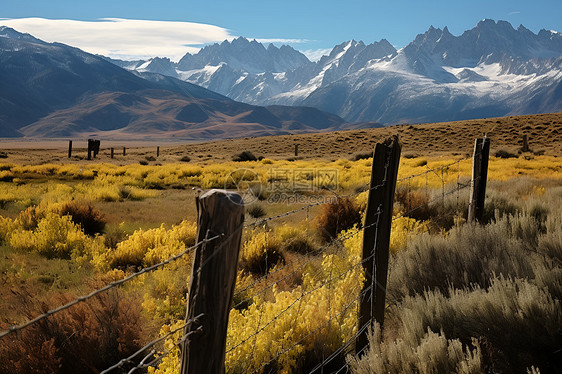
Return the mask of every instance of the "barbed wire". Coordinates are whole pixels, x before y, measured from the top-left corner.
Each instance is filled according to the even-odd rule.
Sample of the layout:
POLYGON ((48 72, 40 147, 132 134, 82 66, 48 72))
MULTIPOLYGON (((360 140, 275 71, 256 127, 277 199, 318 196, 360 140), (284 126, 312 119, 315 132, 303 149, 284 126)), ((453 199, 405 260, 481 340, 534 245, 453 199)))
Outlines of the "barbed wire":
MULTIPOLYGON (((280 219, 317 206, 329 204, 333 201, 322 201, 308 204, 293 210, 279 214, 279 215, 269 217, 261 219, 257 221, 244 226, 244 228, 249 228, 263 225, 270 221, 280 219)), ((356 196, 364 192, 375 190, 384 186, 385 182, 385 181, 375 186, 365 189, 363 188, 370 185, 370 182, 360 188, 363 190, 346 195, 339 196, 333 191, 328 191, 333 193, 336 199, 349 198, 356 196)))
MULTIPOLYGON (((358 331, 354 334, 340 347, 324 360, 312 369, 309 373, 312 373, 319 369, 323 367, 334 359, 344 351, 348 347, 362 334, 370 327, 372 322, 373 322, 372 318, 364 324, 361 328, 358 328, 358 331)), ((367 344, 361 351, 361 352, 369 346, 367 344)), ((342 369, 340 368, 338 372, 342 369)), ((348 365, 344 365, 344 367, 346 366, 348 365)))
POLYGON ((228 353, 241 345, 245 343, 250 339, 264 330, 282 315, 286 312, 301 299, 309 295, 325 286, 329 283, 349 273, 356 268, 374 256, 374 254, 372 254, 353 265, 348 269, 344 272, 336 276, 322 282, 318 285, 310 290, 305 292, 303 291, 300 296, 291 303, 255 333, 249 336, 225 352, 228 353))
POLYGON ((144 369, 154 366, 154 364, 161 360, 168 355, 173 351, 175 347, 180 347, 180 345, 184 343, 191 335, 198 334, 203 332, 203 327, 199 326, 198 328, 183 335, 182 338, 171 347, 167 349, 160 355, 156 357, 151 361, 147 363, 144 362, 149 359, 156 352, 151 352, 135 367, 128 372, 128 374, 132 374, 135 370, 144 369))
MULTIPOLYGON (((456 192, 468 187, 471 187, 471 183, 466 184, 458 183, 457 188, 454 189, 444 194, 443 195, 430 200, 427 202, 419 205, 413 208, 408 211, 403 213, 399 216, 393 217, 392 221, 405 217, 409 215, 422 207, 427 206, 436 201, 440 201, 441 200, 446 196, 456 193, 456 192)), ((476 177, 475 180, 477 179, 476 177)))
POLYGON ((466 157, 455 161, 448 164, 433 168, 429 168, 429 166, 425 171, 418 174, 415 174, 397 179, 397 182, 401 182, 404 181, 418 177, 423 176, 430 173, 449 168, 450 167, 460 163, 460 162, 472 159, 471 157, 466 157))
MULTIPOLYGON (((191 252, 201 245, 215 240, 225 235, 220 234, 210 238, 206 238, 181 252, 157 264, 147 267, 120 280, 111 283, 84 296, 79 297, 69 303, 48 311, 23 324, 11 327, 0 333, 0 339, 11 333, 19 331, 53 315, 111 289, 120 286, 141 275, 161 267, 191 252)), ((306 257, 313 253, 322 253, 331 246, 358 235, 366 229, 379 223, 378 221, 346 236, 336 238, 329 243, 309 253, 302 256, 278 269, 261 277, 243 289, 238 291, 237 295, 247 290, 256 284, 289 266, 299 264, 296 268, 282 278, 262 289, 257 293, 239 303, 235 307, 239 306, 246 301, 254 298, 285 279, 315 259, 306 257), (299 263, 303 258, 308 258, 304 263, 299 263)), ((311 290, 301 292, 300 296, 261 328, 257 328, 256 332, 229 349, 226 353, 230 352, 262 332, 298 302, 303 300, 307 296, 347 274, 374 256, 374 253, 353 265, 343 272, 322 282, 311 290)), ((330 201, 324 201, 309 204, 294 210, 270 217, 265 218, 245 226, 241 224, 222 244, 216 251, 199 266, 198 272, 224 247, 230 237, 236 234, 242 229, 259 226, 271 221, 283 218, 314 207, 330 203, 330 201)), ((199 316, 185 324, 150 342, 130 356, 121 360, 116 364, 104 370, 99 374, 105 374, 126 364, 132 364, 132 360, 147 350, 185 327, 196 320, 199 316)), ((357 297, 341 311, 332 317, 322 325, 305 336, 290 347, 284 350, 271 360, 259 367, 258 371, 295 347, 305 339, 315 333, 347 310, 369 290, 373 290, 371 285, 359 293, 357 297)), ((183 335, 178 343, 148 363, 145 362, 156 354, 153 350, 135 367, 128 373, 151 366, 169 354, 174 347, 182 343, 191 335, 200 331, 203 327, 199 328, 183 335)), ((470 186, 473 182, 466 184, 459 183, 457 177, 457 187, 453 190, 427 202, 411 209, 392 219, 392 221, 406 216, 423 207, 470 186)), ((367 323, 361 328, 337 350, 316 367, 313 371, 328 363, 347 348, 354 338, 364 331, 370 323, 367 323)), ((427 170, 421 173, 398 179, 397 182, 405 181, 450 167, 468 159, 464 158, 449 164, 427 170)), ((350 198, 369 191, 383 187, 386 182, 386 176, 381 184, 367 188, 370 183, 361 186, 356 192, 341 196, 336 195, 337 198, 350 198)), ((377 215, 382 213, 379 208, 377 215)))
MULTIPOLYGON (((173 329, 164 335, 158 338, 151 341, 131 355, 126 358, 122 359, 114 365, 100 372, 100 374, 104 374, 108 373, 113 370, 121 367, 125 364, 134 362, 132 360, 146 350, 177 332, 183 329, 187 326, 195 322, 200 318, 204 316, 204 314, 200 314, 194 318, 184 323, 179 327, 173 329)), ((142 364, 143 359, 139 365, 142 364)), ((153 354, 154 350, 150 353, 153 354)))
POLYGON ((319 331, 325 327, 331 322, 342 315, 354 304, 367 292, 372 288, 372 285, 365 289, 354 299, 338 313, 326 321, 321 325, 317 328, 307 334, 289 347, 283 350, 270 360, 261 365, 261 366, 253 371, 253 373, 257 373, 263 368, 268 365, 272 362, 276 360, 284 354, 295 348, 296 346, 309 337, 319 331))
MULTIPOLYGON (((282 278, 269 284, 261 290, 253 295, 244 299, 232 308, 236 308, 257 296, 263 293, 268 289, 288 278, 298 270, 316 259, 313 257, 306 257, 313 253, 323 253, 328 248, 338 242, 348 240, 362 233, 362 230, 374 226, 378 223, 376 221, 375 223, 368 225, 357 231, 348 233, 342 236, 337 237, 329 243, 307 254, 301 256, 290 263, 285 265, 282 267, 259 278, 249 285, 238 291, 234 296, 238 295, 252 287, 261 281, 297 262, 304 258, 308 259, 282 278)), ((378 211, 375 215, 379 216, 382 212, 378 211)))
POLYGON ((205 243, 218 239, 222 235, 217 235, 217 236, 210 238, 204 240, 167 259, 157 264, 147 267, 120 280, 112 282, 107 285, 84 296, 79 297, 68 303, 46 312, 23 324, 9 327, 8 329, 0 333, 0 339, 8 335, 8 334, 16 332, 28 327, 42 320, 71 307, 76 304, 83 302, 99 294, 121 285, 141 275, 152 271, 180 258, 196 249, 199 246, 205 243))

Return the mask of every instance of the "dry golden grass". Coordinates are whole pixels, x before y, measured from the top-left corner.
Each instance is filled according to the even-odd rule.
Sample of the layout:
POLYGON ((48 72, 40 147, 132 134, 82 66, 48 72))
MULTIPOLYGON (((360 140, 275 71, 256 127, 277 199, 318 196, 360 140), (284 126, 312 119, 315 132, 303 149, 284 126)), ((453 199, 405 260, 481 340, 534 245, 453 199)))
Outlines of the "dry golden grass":
MULTIPOLYGON (((146 161, 147 156, 156 157, 156 146, 160 144, 160 156, 148 164, 179 162, 182 157, 189 156, 192 162, 201 163, 211 163, 228 160, 242 151, 249 151, 256 155, 274 159, 283 159, 294 158, 294 145, 299 144, 299 159, 325 159, 352 158, 355 154, 371 152, 375 144, 391 135, 398 134, 403 144, 403 155, 463 155, 472 153, 474 139, 485 134, 491 139, 492 155, 500 149, 515 153, 521 149, 523 134, 528 136, 530 149, 534 152, 543 152, 547 155, 562 156, 562 113, 557 113, 490 118, 451 122, 411 125, 399 125, 382 128, 281 136, 253 137, 186 144, 176 141, 166 143, 153 141, 131 142, 102 141, 102 148, 96 160, 98 162, 109 162, 120 165, 146 161), (115 159, 110 159, 110 147, 115 147, 115 159), (122 155, 123 146, 127 147, 127 156, 122 155)), ((86 163, 86 140, 74 141, 73 159, 67 160, 67 140, 12 140, 2 139, 0 143, 8 155, 7 161, 34 164, 50 162, 61 162, 86 163)))

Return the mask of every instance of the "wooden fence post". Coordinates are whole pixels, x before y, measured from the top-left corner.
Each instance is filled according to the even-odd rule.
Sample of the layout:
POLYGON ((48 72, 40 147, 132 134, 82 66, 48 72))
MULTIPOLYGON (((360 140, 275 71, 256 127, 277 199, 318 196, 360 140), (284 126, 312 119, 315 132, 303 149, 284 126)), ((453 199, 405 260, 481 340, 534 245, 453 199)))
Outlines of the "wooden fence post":
MULTIPOLYGON (((358 321, 358 332, 366 325, 376 321, 383 327, 384 317, 390 241, 394 197, 401 150, 401 146, 396 135, 381 143, 376 144, 373 157, 371 179, 367 205, 363 243, 363 250, 362 255, 365 280, 360 301, 358 321), (371 291, 365 291, 370 287, 371 291)), ((357 336, 356 345, 356 353, 360 354, 368 344, 367 329, 357 336)))
POLYGON ((95 140, 94 143, 94 158, 96 158, 99 152, 100 148, 101 141, 99 140, 95 140))
POLYGON ((69 140, 68 153, 68 158, 70 159, 72 156, 72 140, 69 140))
POLYGON ((297 156, 298 156, 298 144, 295 144, 294 149, 294 155, 297 156))
POLYGON ((93 144, 93 139, 88 139, 88 146, 87 159, 90 160, 91 160, 92 156, 93 144))
POLYGON ((123 147, 123 156, 126 156, 126 147, 123 147))
POLYGON ((528 152, 530 151, 528 143, 528 137, 525 133, 525 135, 523 135, 523 143, 521 151, 524 152, 528 152))
POLYGON ((483 140, 479 138, 475 140, 473 159, 473 166, 470 197, 468 215, 468 221, 472 222, 476 221, 481 222, 483 217, 484 209, 484 203, 486 192, 489 153, 490 147, 490 139, 485 137, 483 140))
POLYGON ((220 238, 201 244, 195 252, 189 289, 186 322, 202 314, 202 318, 198 319, 198 323, 187 324, 185 332, 187 334, 202 327, 202 333, 190 335, 181 345, 181 374, 221 374, 225 372, 225 357, 227 325, 237 273, 237 268, 244 215, 243 199, 238 194, 222 190, 210 190, 197 199, 198 221, 197 243, 221 234, 220 238))
POLYGON ((156 155, 156 157, 159 157, 160 153, 160 146, 157 146, 156 155))
POLYGON ((114 157, 114 149, 112 146, 110 149, 110 156, 112 160, 114 157))

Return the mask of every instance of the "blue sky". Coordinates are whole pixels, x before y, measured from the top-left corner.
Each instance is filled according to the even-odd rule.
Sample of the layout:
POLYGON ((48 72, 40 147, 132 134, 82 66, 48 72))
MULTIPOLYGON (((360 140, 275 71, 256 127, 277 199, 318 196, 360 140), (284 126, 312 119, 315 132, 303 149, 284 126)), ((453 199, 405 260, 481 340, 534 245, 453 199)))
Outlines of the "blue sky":
POLYGON ((484 18, 509 21, 515 27, 522 24, 536 33, 542 28, 551 30, 562 31, 562 0, 511 1, 501 0, 486 0, 460 1, 456 0, 416 1, 407 0, 381 1, 349 0, 345 1, 293 0, 278 1, 258 0, 155 1, 134 0, 58 0, 42 1, 19 0, 3 2, 0 12, 0 23, 31 33, 46 40, 66 42, 96 53, 103 52, 116 56, 127 57, 150 55, 167 55, 177 60, 183 50, 194 52, 203 44, 240 36, 266 41, 285 42, 302 51, 322 51, 347 40, 354 39, 369 43, 385 38, 398 48, 403 47, 419 33, 423 33, 431 25, 442 28, 446 25, 455 36, 475 26, 478 21, 484 18), (75 23, 73 27, 59 22, 42 23, 20 20, 33 17, 55 20, 97 21, 108 18, 135 20, 176 21, 168 25, 161 23, 151 23, 147 29, 154 34, 155 30, 176 35, 175 39, 170 36, 161 40, 154 38, 144 41, 142 48, 129 48, 135 41, 142 44, 143 40, 138 34, 143 25, 120 22, 118 30, 109 28, 106 34, 99 29, 103 25, 116 26, 114 22, 106 22, 93 30, 88 27, 93 23, 75 23), (195 23, 218 26, 214 28, 199 28, 196 33, 185 31, 195 23), (104 43, 108 48, 96 47, 92 38, 100 34, 100 41, 96 44, 104 43), (128 34, 131 24, 135 30, 128 34), (166 45, 170 45, 170 50, 166 51, 166 45), (88 39, 81 44, 81 38, 88 39))

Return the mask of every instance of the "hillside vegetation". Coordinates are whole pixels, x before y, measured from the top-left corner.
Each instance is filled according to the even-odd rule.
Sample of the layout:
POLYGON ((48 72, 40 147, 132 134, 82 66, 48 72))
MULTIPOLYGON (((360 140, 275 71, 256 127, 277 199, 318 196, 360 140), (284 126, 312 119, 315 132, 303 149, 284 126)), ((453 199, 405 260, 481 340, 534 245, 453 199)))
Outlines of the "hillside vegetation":
MULTIPOLYGON (((246 207, 246 224, 256 224, 244 230, 236 287, 227 336, 226 372, 231 373, 308 372, 356 334, 356 301, 362 286, 361 258, 362 224, 367 195, 363 190, 370 179, 371 162, 368 155, 356 157, 357 148, 340 149, 334 156, 307 154, 315 139, 311 134, 309 144, 301 141, 304 158, 286 157, 294 143, 279 138, 247 139, 235 146, 234 141, 165 148, 158 159, 151 148, 138 149, 111 162, 102 152, 97 161, 63 160, 59 151, 49 151, 53 162, 45 163, 41 151, 29 151, 31 162, 21 162, 24 151, 9 151, 0 168, 0 243, 0 328, 23 322, 97 288, 176 255, 196 244, 195 197, 206 188, 242 188, 251 204, 246 207), (263 158, 252 161, 229 161, 241 148, 263 158), (320 203, 280 219, 259 221, 301 207, 310 202, 320 203), (211 149, 221 150, 211 157, 197 157, 211 149), (291 184, 280 184, 288 174, 291 184), (256 148, 244 147, 252 141, 256 148)), ((493 145, 483 225, 467 224, 468 188, 472 164, 469 154, 472 141, 460 129, 452 140, 438 133, 452 124, 421 125, 422 130, 399 127, 377 130, 379 138, 396 130, 403 134, 426 132, 441 150, 454 141, 462 151, 428 154, 405 134, 394 207, 385 328, 373 325, 368 351, 356 358, 351 343, 325 370, 338 369, 347 362, 353 372, 457 372, 462 373, 559 372, 562 365, 562 209, 562 158, 558 157, 560 144, 537 132, 545 152, 517 152, 518 145, 504 148, 498 127, 489 132, 493 145), (501 148, 514 155, 507 158, 493 156, 501 148)), ((177 330, 183 321, 192 259, 190 253, 165 266, 0 340, 0 371, 13 373, 74 372, 96 373, 129 356, 149 341, 177 330), (99 355, 88 354, 94 345, 99 355)), ((180 331, 169 335, 155 351, 166 355, 147 370, 151 373, 178 373, 180 331)), ((347 133, 324 134, 327 145, 367 142, 366 150, 375 135, 360 140, 347 133)), ((140 357, 115 372, 128 372, 140 357)), ((559 125, 559 115, 550 115, 554 131, 559 125)), ((528 120, 545 123, 544 117, 534 116, 528 120)))

